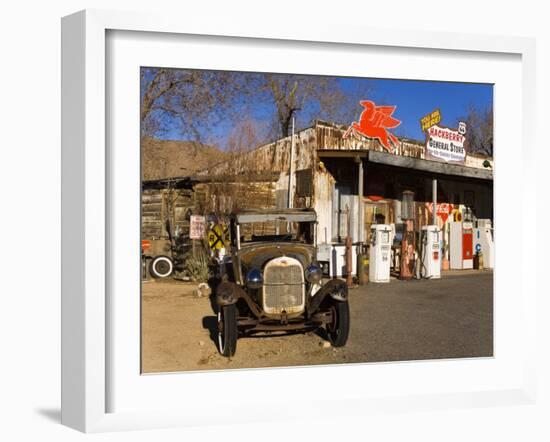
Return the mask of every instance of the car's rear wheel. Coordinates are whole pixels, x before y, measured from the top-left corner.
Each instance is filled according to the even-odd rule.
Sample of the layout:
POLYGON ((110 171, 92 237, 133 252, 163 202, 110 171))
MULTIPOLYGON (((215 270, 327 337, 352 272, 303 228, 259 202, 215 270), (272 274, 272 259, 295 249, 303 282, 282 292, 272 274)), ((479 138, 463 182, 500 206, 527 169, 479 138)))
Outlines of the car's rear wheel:
POLYGON ((333 347, 344 347, 348 339, 350 326, 350 314, 348 301, 345 302, 335 302, 331 307, 332 319, 331 323, 327 324, 327 333, 330 341, 333 347))
POLYGON ((217 319, 218 321, 218 346, 220 354, 227 357, 230 357, 234 355, 236 351, 238 333, 237 322, 237 309, 235 304, 219 307, 217 319))

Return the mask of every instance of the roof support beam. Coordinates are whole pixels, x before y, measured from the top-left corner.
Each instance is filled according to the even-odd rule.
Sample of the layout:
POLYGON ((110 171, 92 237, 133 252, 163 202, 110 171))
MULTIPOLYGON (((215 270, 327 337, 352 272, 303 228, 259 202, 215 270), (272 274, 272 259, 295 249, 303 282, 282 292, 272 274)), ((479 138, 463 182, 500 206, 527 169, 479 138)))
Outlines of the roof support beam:
POLYGON ((368 161, 370 162, 404 168, 412 169, 446 175, 457 176, 489 180, 493 181, 493 175, 492 170, 481 169, 463 166, 462 165, 445 163, 441 162, 409 157, 394 155, 388 153, 368 150, 368 161))

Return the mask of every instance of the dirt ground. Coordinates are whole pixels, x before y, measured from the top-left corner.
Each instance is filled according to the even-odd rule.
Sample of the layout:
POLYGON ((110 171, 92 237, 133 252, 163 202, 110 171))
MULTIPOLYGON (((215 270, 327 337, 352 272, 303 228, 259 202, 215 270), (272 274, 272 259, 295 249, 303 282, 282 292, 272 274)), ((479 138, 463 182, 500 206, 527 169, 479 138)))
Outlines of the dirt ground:
POLYGON ((348 344, 342 348, 332 348, 318 333, 297 334, 288 336, 243 338, 238 340, 236 355, 230 359, 220 356, 216 346, 216 318, 208 293, 198 296, 195 284, 171 280, 150 281, 143 283, 142 296, 142 373, 291 366, 322 364, 493 356, 493 280, 491 271, 444 274, 441 280, 405 281, 392 280, 389 284, 371 284, 350 290, 351 330, 348 344))

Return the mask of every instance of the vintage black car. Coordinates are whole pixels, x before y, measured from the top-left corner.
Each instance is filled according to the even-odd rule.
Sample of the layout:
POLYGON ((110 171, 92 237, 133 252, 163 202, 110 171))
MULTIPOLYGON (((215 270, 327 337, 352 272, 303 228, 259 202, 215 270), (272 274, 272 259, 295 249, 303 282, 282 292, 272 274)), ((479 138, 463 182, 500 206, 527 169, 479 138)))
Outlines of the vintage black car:
POLYGON ((258 333, 269 334, 280 334, 324 330, 320 334, 326 337, 334 347, 344 346, 348 339, 350 324, 347 286, 344 281, 333 279, 323 282, 322 270, 316 261, 316 214, 314 210, 296 209, 278 210, 253 210, 241 211, 232 215, 230 223, 231 250, 223 276, 215 291, 215 299, 218 310, 218 341, 220 353, 225 356, 235 355, 238 338, 258 333))

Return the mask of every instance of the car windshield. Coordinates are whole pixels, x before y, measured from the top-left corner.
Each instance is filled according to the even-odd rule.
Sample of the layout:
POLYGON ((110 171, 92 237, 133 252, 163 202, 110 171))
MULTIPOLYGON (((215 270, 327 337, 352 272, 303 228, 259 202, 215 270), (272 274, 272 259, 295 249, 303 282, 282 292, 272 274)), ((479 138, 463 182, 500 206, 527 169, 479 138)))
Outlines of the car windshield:
POLYGON ((277 220, 264 222, 244 223, 240 224, 240 243, 263 242, 298 242, 308 244, 313 243, 313 224, 310 222, 290 222, 283 220, 277 220))

